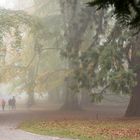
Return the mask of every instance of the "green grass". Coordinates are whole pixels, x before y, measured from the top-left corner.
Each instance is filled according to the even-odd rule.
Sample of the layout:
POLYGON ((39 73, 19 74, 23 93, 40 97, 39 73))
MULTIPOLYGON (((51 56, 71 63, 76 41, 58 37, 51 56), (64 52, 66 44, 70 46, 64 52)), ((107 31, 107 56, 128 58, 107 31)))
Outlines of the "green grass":
POLYGON ((109 122, 105 121, 97 122, 99 121, 77 121, 73 120, 65 121, 42 121, 38 122, 34 121, 30 122, 25 122, 21 124, 20 128, 23 130, 34 133, 42 135, 46 135, 51 136, 70 138, 82 140, 140 140, 140 121, 123 121, 125 122, 119 121, 113 121, 109 122))
POLYGON ((63 129, 58 128, 60 129, 56 128, 40 128, 40 125, 38 123, 32 122, 33 123, 25 122, 27 123, 22 123, 21 127, 20 128, 26 131, 42 135, 54 136, 61 137, 77 139, 84 140, 92 140, 92 138, 86 136, 82 136, 80 133, 76 133, 71 131, 67 129, 65 129, 61 128, 63 129))

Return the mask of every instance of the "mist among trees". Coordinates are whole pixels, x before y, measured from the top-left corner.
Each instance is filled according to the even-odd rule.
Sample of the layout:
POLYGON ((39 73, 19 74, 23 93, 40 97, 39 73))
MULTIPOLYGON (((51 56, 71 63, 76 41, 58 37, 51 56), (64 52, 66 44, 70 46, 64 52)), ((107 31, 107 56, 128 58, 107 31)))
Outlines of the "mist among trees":
POLYGON ((136 13, 133 15, 128 3, 122 2, 122 7, 118 7, 117 2, 107 1, 103 3, 99 1, 91 2, 88 5, 88 0, 34 0, 22 1, 18 0, 12 1, 6 6, 7 0, 1 2, 0 17, 0 68, 0 81, 4 86, 9 85, 9 90, 11 95, 17 95, 24 93, 28 96, 27 103, 28 106, 32 106, 36 103, 35 98, 35 94, 43 98, 46 97, 46 102, 53 101, 61 104, 60 109, 65 110, 80 110, 88 103, 101 103, 106 97, 115 95, 114 100, 120 97, 128 100, 129 95, 131 99, 125 115, 128 116, 140 116, 139 103, 139 24, 139 8, 134 3, 130 3, 136 13), (112 4, 115 7, 111 7, 112 4))

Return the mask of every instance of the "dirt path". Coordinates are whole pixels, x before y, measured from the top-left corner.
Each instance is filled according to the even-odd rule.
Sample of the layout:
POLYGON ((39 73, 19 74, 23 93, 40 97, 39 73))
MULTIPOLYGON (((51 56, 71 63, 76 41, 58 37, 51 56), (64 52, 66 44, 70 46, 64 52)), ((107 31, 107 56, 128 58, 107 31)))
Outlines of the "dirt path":
POLYGON ((18 129, 19 124, 24 121, 29 120, 71 120, 84 120, 91 119, 89 120, 98 119, 107 119, 105 118, 112 119, 122 117, 124 112, 125 108, 123 108, 118 106, 110 107, 108 106, 104 107, 100 106, 96 106, 92 109, 94 110, 86 111, 77 111, 73 112, 55 111, 37 110, 23 110, 25 109, 14 111, 6 111, 4 112, 0 111, 0 140, 68 140, 70 139, 56 138, 55 138, 33 134, 26 132, 23 131, 18 129))
MULTIPOLYGON (((67 139, 55 137, 51 137, 38 135, 26 132, 23 131, 18 129, 18 125, 23 121, 28 120, 35 120, 46 119, 48 113, 45 111, 34 111, 28 110, 30 111, 16 111, 8 112, 10 111, 0 112, 0 140, 69 140, 71 139, 67 139)), ((54 114, 52 111, 50 118, 51 120, 51 116, 55 115, 54 114)))
POLYGON ((54 137, 42 136, 26 132, 25 132, 21 130, 16 129, 4 128, 0 127, 0 140, 71 140, 69 139, 60 138, 54 137))

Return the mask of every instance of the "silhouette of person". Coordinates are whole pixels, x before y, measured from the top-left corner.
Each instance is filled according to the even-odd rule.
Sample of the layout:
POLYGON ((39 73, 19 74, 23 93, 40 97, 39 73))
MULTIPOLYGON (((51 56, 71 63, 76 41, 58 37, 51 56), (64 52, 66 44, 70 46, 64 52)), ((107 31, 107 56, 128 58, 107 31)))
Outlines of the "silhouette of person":
POLYGON ((3 98, 1 103, 2 107, 3 112, 4 111, 6 102, 5 101, 3 98))
POLYGON ((12 109, 16 109, 16 100, 14 96, 13 97, 11 100, 12 109))

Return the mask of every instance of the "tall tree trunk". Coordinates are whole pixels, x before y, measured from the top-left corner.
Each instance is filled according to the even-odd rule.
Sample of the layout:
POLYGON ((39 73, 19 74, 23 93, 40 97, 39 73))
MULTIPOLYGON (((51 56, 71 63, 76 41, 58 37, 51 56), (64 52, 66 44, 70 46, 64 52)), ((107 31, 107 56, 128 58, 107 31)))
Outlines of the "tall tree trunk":
POLYGON ((68 93, 66 93, 66 98, 64 103, 62 107, 61 106, 61 110, 81 110, 81 107, 78 102, 77 94, 72 93, 74 94, 70 93, 72 94, 68 93))
POLYGON ((27 107, 30 107, 35 104, 34 92, 34 88, 30 87, 33 88, 29 91, 28 92, 28 96, 27 107))
POLYGON ((82 88, 80 92, 80 101, 79 102, 81 106, 85 106, 91 103, 92 102, 91 99, 90 95, 88 90, 84 88, 82 88))
POLYGON ((140 107, 139 109, 140 105, 140 85, 138 85, 134 88, 133 93, 130 100, 127 110, 125 116, 128 117, 136 117, 140 116, 140 107))
POLYGON ((128 106, 125 116, 128 117, 136 117, 140 116, 140 70, 137 74, 137 85, 133 90, 133 92, 128 106))
MULTIPOLYGON (((92 14, 93 12, 91 8, 87 7, 81 7, 80 5, 80 1, 78 0, 60 0, 60 2, 61 10, 64 22, 65 30, 65 39, 67 42, 66 50, 68 57, 69 68, 75 71, 79 68, 79 60, 78 60, 80 48, 82 41, 83 36, 86 31, 87 27, 92 23, 93 17, 92 19, 92 14), (73 58, 70 57, 73 56, 73 58)), ((77 89, 75 87, 77 86, 77 82, 73 75, 70 75, 68 79, 68 84, 65 85, 67 89, 66 90, 65 102, 61 109, 63 109, 67 108, 68 109, 80 109, 79 103, 78 102, 78 98, 77 91, 72 88, 77 89)))
POLYGON ((130 101, 127 109, 125 115, 127 117, 140 117, 140 54, 139 56, 140 49, 140 45, 139 47, 140 41, 140 34, 138 34, 135 40, 132 41, 133 45, 134 45, 133 50, 133 54, 131 63, 130 67, 132 67, 132 68, 135 72, 137 75, 136 79, 137 81, 137 85, 133 88, 132 95, 130 99, 130 101))
POLYGON ((36 84, 35 86, 35 83, 38 72, 40 60, 40 54, 38 51, 36 55, 34 62, 35 61, 33 65, 29 70, 28 74, 27 85, 28 88, 27 89, 28 99, 27 106, 30 107, 35 104, 34 92, 36 84))
POLYGON ((76 93, 73 89, 76 84, 74 84, 75 82, 76 81, 71 78, 73 77, 68 77, 67 79, 66 77, 65 84, 65 98, 64 103, 61 108, 61 110, 81 110, 81 107, 78 102, 78 96, 77 91, 76 93))

